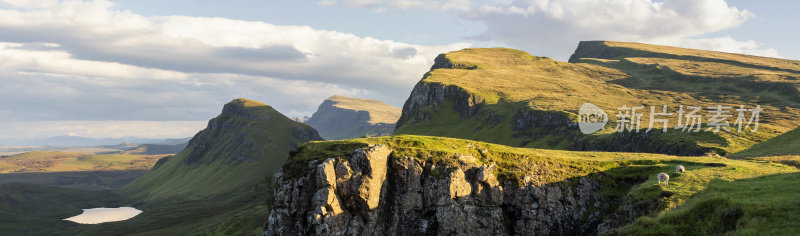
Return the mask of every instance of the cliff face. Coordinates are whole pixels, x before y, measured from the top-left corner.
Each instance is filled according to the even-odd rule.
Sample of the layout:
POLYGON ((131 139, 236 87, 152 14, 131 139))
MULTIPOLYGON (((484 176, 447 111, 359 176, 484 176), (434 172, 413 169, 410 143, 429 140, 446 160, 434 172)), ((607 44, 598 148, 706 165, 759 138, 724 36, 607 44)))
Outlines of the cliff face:
POLYGON ((681 155, 701 155, 711 152, 722 154, 736 152, 798 126, 798 120, 791 118, 800 115, 800 77, 794 61, 642 44, 610 42, 582 42, 568 63, 533 56, 518 50, 496 48, 486 49, 466 49, 439 55, 431 69, 414 88, 404 106, 395 133, 441 136, 478 140, 516 146, 558 149, 645 152, 681 155), (720 105, 738 108, 741 104, 753 109, 757 103, 764 109, 758 133, 706 132, 700 134, 675 131, 678 116, 670 117, 669 131, 662 133, 657 125, 654 131, 645 132, 648 126, 650 106, 668 106, 673 115, 679 105, 709 107, 720 105), (578 108, 585 103, 591 103, 602 108, 610 115, 609 122, 603 131, 588 136, 578 131, 578 108), (643 106, 645 111, 641 131, 615 133, 617 108, 643 106))
POLYGON ((356 138, 364 136, 384 136, 392 134, 395 127, 395 123, 400 115, 400 109, 376 100, 352 98, 337 96, 332 96, 324 101, 313 115, 305 123, 317 129, 322 137, 329 140, 336 139, 345 139, 356 138))
MULTIPOLYGON (((302 149, 287 162, 276 180, 275 200, 264 235, 419 235, 503 235, 514 234, 537 235, 579 235, 605 232, 611 225, 616 206, 608 195, 600 194, 601 185, 597 176, 584 175, 562 181, 547 183, 547 162, 537 162, 517 181, 497 177, 499 167, 493 163, 483 163, 471 155, 455 153, 428 154, 428 159, 408 155, 403 150, 380 144, 368 144, 363 147, 325 158, 309 160, 302 156, 315 152, 309 147, 302 149)), ((467 146, 487 155, 493 151, 468 142, 467 146)), ((334 148, 340 150, 349 146, 343 145, 334 148)))

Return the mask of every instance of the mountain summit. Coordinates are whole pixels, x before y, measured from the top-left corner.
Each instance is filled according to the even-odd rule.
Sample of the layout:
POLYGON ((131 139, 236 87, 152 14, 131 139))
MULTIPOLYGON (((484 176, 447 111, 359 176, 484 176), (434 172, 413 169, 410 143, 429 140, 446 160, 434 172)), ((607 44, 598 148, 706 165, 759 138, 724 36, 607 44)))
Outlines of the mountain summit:
MULTIPOLYGON (((414 88, 405 104, 395 133, 441 136, 472 139, 515 146, 578 150, 626 151, 689 155, 700 155, 711 152, 725 154, 739 151, 797 127, 800 123, 796 118, 800 112, 800 62, 789 60, 635 43, 592 41, 581 42, 569 63, 556 61, 549 58, 533 56, 523 51, 503 48, 470 48, 439 55, 431 69, 414 88), (732 132, 736 127, 731 126, 729 131, 713 132, 686 132, 677 126, 679 106, 700 108, 701 124, 704 131, 711 125, 711 108, 719 106, 728 107, 728 124, 733 125, 741 105, 748 109, 762 108, 758 132, 732 132), (590 134, 582 134, 578 128, 579 108, 587 102, 607 111, 609 121, 603 130, 590 134), (643 115, 637 130, 631 129, 616 132, 615 127, 625 127, 631 123, 619 123, 618 113, 627 107, 641 107, 639 111, 643 115), (648 130, 651 106, 660 110, 666 105, 673 116, 668 118, 667 132, 662 132, 661 125, 648 130)), ((748 111, 745 118, 751 118, 752 112, 748 111)))
POLYGON ((319 131, 321 136, 326 139, 344 139, 355 138, 365 136, 382 136, 389 135, 394 131, 394 126, 401 114, 401 109, 387 104, 377 100, 345 97, 343 96, 334 95, 323 102, 315 113, 305 123, 310 125, 319 131))
POLYGON ((175 156, 162 160, 147 174, 124 188, 126 192, 147 201, 182 200, 193 200, 220 195, 229 194, 249 188, 259 181, 275 172, 286 158, 288 152, 300 144, 313 140, 321 140, 316 131, 307 125, 295 122, 264 103, 245 99, 236 99, 225 105, 220 115, 208 122, 208 126, 193 137, 186 148, 175 156))

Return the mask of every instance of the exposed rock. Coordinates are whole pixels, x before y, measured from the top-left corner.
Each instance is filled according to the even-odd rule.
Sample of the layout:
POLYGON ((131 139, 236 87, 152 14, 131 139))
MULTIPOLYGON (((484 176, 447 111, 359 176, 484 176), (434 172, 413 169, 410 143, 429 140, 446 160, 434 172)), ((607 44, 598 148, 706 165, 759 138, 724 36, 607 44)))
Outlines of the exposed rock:
POLYGON ((302 175, 294 177, 278 173, 275 206, 271 212, 264 235, 303 235, 307 234, 328 235, 523 235, 570 235, 595 233, 603 217, 599 209, 608 208, 608 204, 602 204, 603 197, 597 193, 599 184, 587 176, 563 182, 540 185, 530 181, 521 185, 512 182, 500 183, 495 175, 495 166, 479 164, 476 159, 465 156, 459 158, 457 163, 436 163, 406 156, 395 156, 392 149, 382 145, 372 144, 363 149, 358 149, 348 155, 309 161, 310 168, 302 175))
POLYGON ((449 69, 475 69, 478 67, 474 65, 468 65, 464 64, 454 63, 446 57, 446 54, 440 54, 434 59, 434 63, 432 66, 430 70, 438 69, 442 68, 449 69))
MULTIPOLYGON (((462 118, 467 118, 476 114, 480 107, 484 102, 484 98, 470 93, 457 86, 447 86, 436 83, 418 83, 412 91, 410 96, 404 105, 402 114, 397 123, 397 128, 407 123, 412 123, 424 121, 430 121, 433 113, 439 111, 440 104, 447 100, 453 102, 453 109, 458 112, 462 118), (431 106, 432 110, 424 109, 431 106)), ((496 117, 491 120, 496 120, 496 117)))

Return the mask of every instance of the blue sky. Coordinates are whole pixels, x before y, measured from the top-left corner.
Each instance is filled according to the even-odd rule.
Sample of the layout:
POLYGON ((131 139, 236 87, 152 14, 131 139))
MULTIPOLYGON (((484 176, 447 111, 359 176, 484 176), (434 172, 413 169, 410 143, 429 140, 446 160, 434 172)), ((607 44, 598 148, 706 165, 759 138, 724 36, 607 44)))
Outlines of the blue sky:
POLYGON ((383 100, 391 105, 402 106, 412 87, 428 69, 436 54, 468 47, 510 47, 525 50, 534 55, 566 60, 580 40, 607 40, 632 41, 796 59, 800 58, 800 48, 794 44, 799 34, 796 2, 787 1, 701 0, 521 0, 485 1, 457 0, 331 0, 313 1, 177 0, 165 1, 143 0, 0 0, 0 82, 0 91, 0 140, 66 135, 97 137, 184 137, 193 135, 231 99, 242 97, 260 100, 291 116, 311 115, 321 101, 334 94, 383 100))

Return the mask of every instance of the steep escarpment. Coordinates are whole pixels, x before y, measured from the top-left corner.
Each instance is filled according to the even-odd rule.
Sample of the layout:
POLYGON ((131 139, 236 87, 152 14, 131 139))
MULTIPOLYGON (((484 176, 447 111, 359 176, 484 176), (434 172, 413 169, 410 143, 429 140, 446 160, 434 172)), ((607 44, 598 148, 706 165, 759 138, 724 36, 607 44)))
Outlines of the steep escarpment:
POLYGON ((649 154, 577 152, 513 148, 474 141, 445 138, 401 135, 389 137, 309 143, 295 151, 277 176, 273 204, 264 235, 348 234, 407 235, 475 235, 580 235, 616 232, 642 216, 654 216, 675 207, 699 191, 709 180, 696 181, 698 176, 712 174, 724 179, 737 179, 773 173, 790 173, 793 168, 717 159, 712 157, 689 157, 681 158, 649 154), (693 172, 674 176, 671 189, 655 184, 655 174, 677 164, 688 166, 693 172))
POLYGON ((393 132, 398 118, 400 117, 401 109, 376 100, 344 97, 335 95, 325 100, 318 108, 318 109, 305 123, 313 127, 319 131, 321 137, 329 140, 336 139, 343 139, 356 138, 366 136, 382 136, 389 135, 393 132))
MULTIPOLYGON (((308 169, 298 177, 285 172, 278 180, 279 187, 276 191, 275 208, 270 216, 267 235, 308 234, 376 234, 391 235, 436 234, 441 235, 466 234, 496 235, 525 232, 536 234, 585 234, 596 231, 595 227, 600 224, 602 215, 597 211, 590 210, 609 206, 596 191, 599 185, 596 180, 586 177, 559 183, 538 185, 531 183, 521 186, 514 182, 501 183, 496 175, 496 165, 479 164, 475 157, 467 156, 451 157, 446 161, 421 160, 412 156, 399 156, 394 149, 382 144, 372 144, 354 150, 351 154, 308 162, 308 169)), ((285 167, 284 171, 295 171, 285 167)))
MULTIPOLYGON (((523 51, 500 48, 477 48, 461 50, 439 55, 431 69, 414 88, 405 104, 395 132, 399 134, 419 134, 472 139, 515 146, 578 150, 646 152, 682 155, 725 154, 739 151, 800 125, 795 118, 800 112, 800 76, 793 68, 794 61, 651 45, 610 42, 583 42, 569 63, 533 56, 523 51), (677 127, 678 121, 677 110, 681 105, 702 107, 704 112, 715 106, 730 107, 732 113, 742 105, 752 109, 758 104, 762 110, 758 132, 685 132, 677 127), (579 108, 585 103, 591 103, 603 109, 608 115, 609 121, 601 131, 589 135, 579 132, 579 108), (641 107, 638 111, 642 116, 639 130, 617 131, 619 108, 641 107), (665 104, 674 116, 668 117, 667 132, 661 132, 662 125, 656 122, 653 130, 648 130, 651 106, 661 109, 665 104)), ((733 124, 737 114, 732 114, 728 124, 733 124)), ((708 115, 700 122, 708 126, 708 115)))

